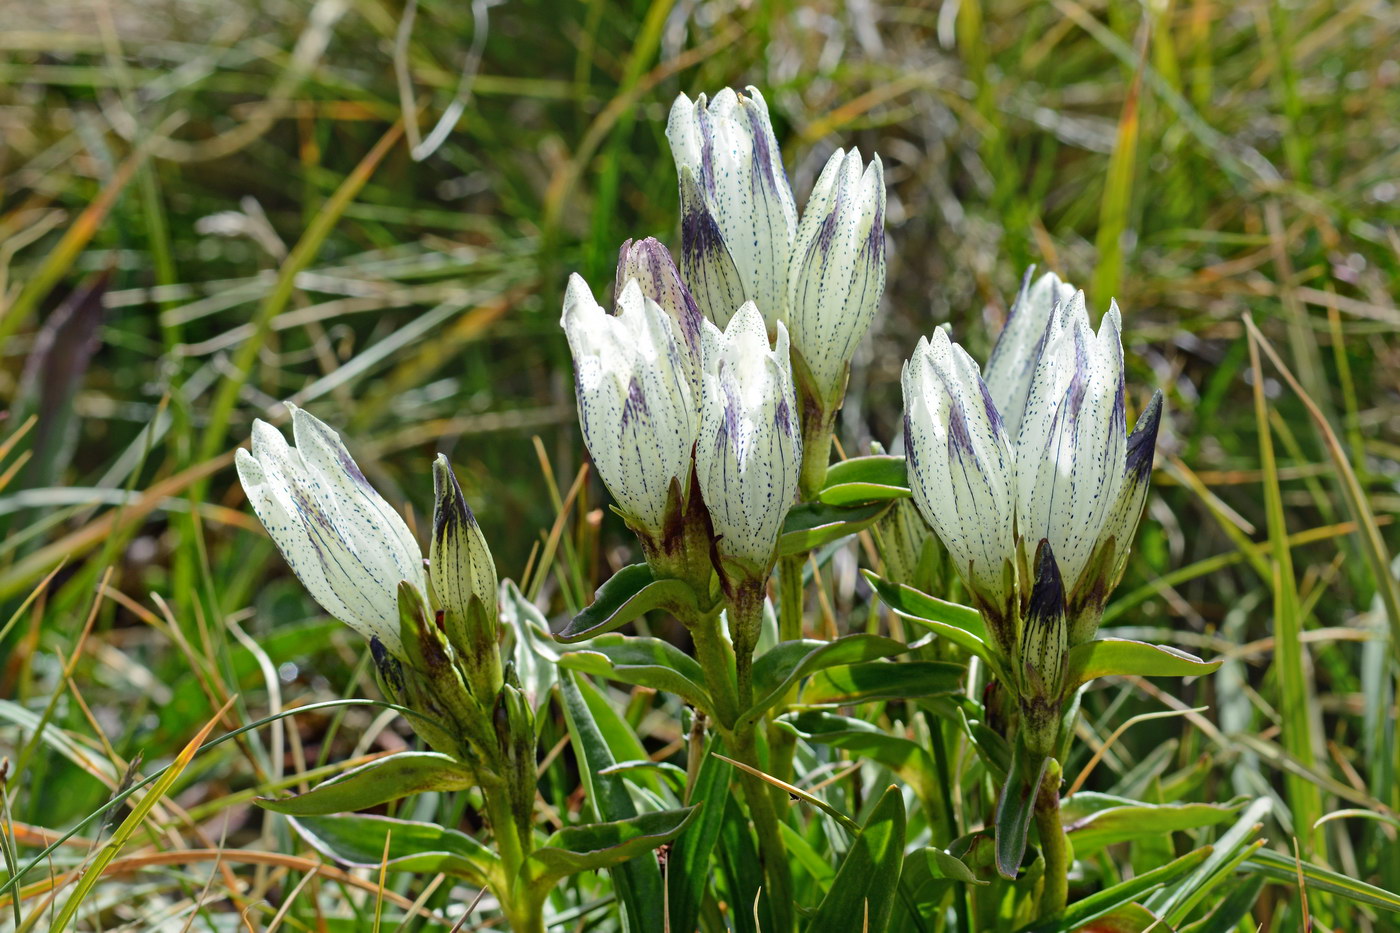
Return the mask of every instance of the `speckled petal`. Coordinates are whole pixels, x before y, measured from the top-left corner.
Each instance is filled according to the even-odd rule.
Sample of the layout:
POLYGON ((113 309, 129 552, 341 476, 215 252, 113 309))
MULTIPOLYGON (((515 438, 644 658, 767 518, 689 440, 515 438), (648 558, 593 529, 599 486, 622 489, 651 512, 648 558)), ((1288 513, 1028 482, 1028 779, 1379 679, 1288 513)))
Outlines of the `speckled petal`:
POLYGON ((1026 272, 1018 295, 983 373, 987 386, 1002 415, 1009 436, 1015 439, 1018 435, 1039 358, 1047 340, 1054 308, 1059 304, 1067 304, 1073 297, 1076 291, 1072 285, 1062 281, 1053 273, 1046 273, 1031 283, 1032 267, 1026 272))

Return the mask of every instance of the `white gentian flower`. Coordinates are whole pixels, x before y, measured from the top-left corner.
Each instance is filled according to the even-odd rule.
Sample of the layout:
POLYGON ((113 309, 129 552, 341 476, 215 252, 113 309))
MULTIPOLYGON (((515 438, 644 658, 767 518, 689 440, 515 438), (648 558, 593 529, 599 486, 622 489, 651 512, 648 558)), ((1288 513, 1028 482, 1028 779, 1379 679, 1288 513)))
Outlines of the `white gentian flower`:
POLYGON ((1001 415, 1010 437, 1017 437, 1052 314, 1057 305, 1068 304, 1077 291, 1072 285, 1062 281, 1053 273, 1046 273, 1032 283, 1033 266, 1025 275, 1017 298, 983 372, 984 379, 1001 415))
POLYGON ((620 251, 615 280, 615 292, 620 296, 629 281, 636 280, 643 295, 655 302, 676 322, 687 348, 686 363, 691 379, 694 398, 698 400, 700 388, 701 325, 704 318, 693 296, 686 286, 668 249, 654 238, 649 237, 639 241, 627 240, 620 251))
POLYGON ((834 407, 843 393, 848 363, 874 319, 885 283, 884 215, 886 198, 882 165, 877 155, 864 167, 858 148, 844 152, 838 149, 829 160, 811 193, 798 230, 787 277, 787 318, 794 349, 800 353, 815 382, 814 390, 826 407, 834 407))
POLYGON ((260 419, 253 424, 251 452, 241 448, 235 457, 239 477, 253 509, 297 577, 323 609, 368 638, 377 638, 392 654, 402 657, 397 592, 400 581, 406 581, 420 593, 428 592, 421 550, 402 517, 371 487, 334 430, 306 412, 289 405, 296 447, 289 446, 280 431, 260 419))
POLYGON ((707 323, 702 416, 696 451, 697 475, 722 556, 737 560, 764 577, 776 556, 778 538, 797 491, 802 449, 786 327, 778 322, 776 346, 770 348, 765 323, 756 306, 748 301, 738 310, 723 333, 707 323))
POLYGON ((582 434, 601 478, 634 528, 656 538, 664 525, 673 479, 684 490, 689 480, 691 455, 698 427, 698 407, 690 382, 690 351, 671 317, 654 301, 645 297, 636 279, 626 282, 618 299, 618 313, 612 316, 596 303, 584 279, 572 275, 566 292, 562 320, 574 359, 576 393, 582 434))
POLYGON ((1002 606, 1010 596, 1008 562, 1015 559, 1015 459, 1009 439, 975 362, 939 328, 928 338, 922 338, 903 370, 902 379, 905 401, 905 441, 910 483, 916 505, 943 541, 965 581, 986 606, 1002 606))
POLYGON ((703 94, 693 101, 681 94, 673 104, 666 132, 680 179, 682 222, 682 269, 702 311, 719 327, 725 327, 739 304, 748 299, 758 306, 770 330, 785 317, 786 276, 798 215, 764 99, 756 88, 748 87, 746 96, 724 88, 709 102, 703 94))
POLYGON ((1081 291, 1053 316, 1033 379, 1016 446, 1016 510, 1019 532, 1029 543, 1049 540, 1067 588, 1074 590, 1092 554, 1105 520, 1115 504, 1123 478, 1127 443, 1124 403, 1124 381, 1120 312, 1112 303, 1096 336, 1091 328, 1081 291))

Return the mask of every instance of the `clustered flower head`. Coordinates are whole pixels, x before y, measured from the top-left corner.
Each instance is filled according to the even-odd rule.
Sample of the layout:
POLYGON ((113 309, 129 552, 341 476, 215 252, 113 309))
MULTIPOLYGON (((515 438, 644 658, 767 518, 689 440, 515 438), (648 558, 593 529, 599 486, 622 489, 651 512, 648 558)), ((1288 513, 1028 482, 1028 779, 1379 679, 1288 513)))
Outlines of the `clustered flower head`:
POLYGON ((688 548, 717 554, 722 582, 764 580, 775 560, 784 519, 797 497, 805 444, 816 424, 819 449, 804 451, 825 467, 832 413, 839 407, 849 362, 876 313, 885 278, 883 169, 877 156, 867 166, 856 149, 836 151, 819 179, 800 221, 765 101, 755 88, 741 94, 727 88, 711 98, 677 98, 666 129, 678 173, 681 203, 681 263, 678 269, 665 247, 652 238, 624 243, 617 267, 615 315, 602 310, 581 278, 570 278, 562 320, 575 361, 577 399, 584 438, 600 475, 659 575, 694 575, 695 558, 681 555, 688 548))
POLYGON ((1126 428, 1120 312, 1113 303, 1095 334, 1081 293, 1049 273, 1030 285, 1029 273, 985 372, 942 328, 920 341, 903 372, 908 473, 915 503, 941 538, 985 619, 997 651, 1008 660, 1027 716, 1028 738, 1046 750, 1056 730, 1068 648, 1093 638, 1107 597, 1122 576, 1126 555, 1144 505, 1161 408, 1160 393, 1155 394, 1130 436, 1126 428))

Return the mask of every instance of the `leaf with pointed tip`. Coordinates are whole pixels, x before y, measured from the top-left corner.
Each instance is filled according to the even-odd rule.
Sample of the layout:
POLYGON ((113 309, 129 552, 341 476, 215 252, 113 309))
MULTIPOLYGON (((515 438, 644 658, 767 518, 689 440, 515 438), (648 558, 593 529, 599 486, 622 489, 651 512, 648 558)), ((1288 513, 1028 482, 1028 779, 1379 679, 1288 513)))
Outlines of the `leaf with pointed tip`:
POLYGON ((713 712, 709 695, 704 686, 704 672, 695 660, 675 646, 660 639, 640 636, 627 636, 614 633, 597 636, 591 640, 587 648, 562 654, 559 659, 559 666, 621 682, 648 687, 677 695, 690 704, 708 712, 713 712))
POLYGON ((1208 662, 1175 648, 1126 639, 1107 638, 1083 643, 1070 649, 1066 679, 1066 690, 1071 691, 1098 677, 1119 675, 1154 676, 1195 676, 1212 673, 1222 665, 1221 661, 1208 662))
POLYGON ((473 773, 464 765, 448 755, 422 751, 406 751, 369 762, 322 783, 307 792, 284 798, 255 798, 255 803, 267 810, 293 816, 309 816, 358 811, 410 795, 430 791, 455 791, 473 786, 476 782, 473 773))
POLYGON ((1304 883, 1309 890, 1327 891, 1356 902, 1400 913, 1400 894, 1395 893, 1305 861, 1298 861, 1294 857, 1268 849, 1261 848, 1253 852, 1243 863, 1243 868, 1257 872, 1274 881, 1278 881, 1291 887, 1297 885, 1300 872, 1304 883))
POLYGON ((511 656, 521 688, 537 715, 537 731, 545 720, 537 714, 550 697, 557 680, 558 650, 550 635, 547 619, 537 606, 523 595, 513 580, 503 580, 498 597, 501 625, 514 636, 511 656))
POLYGON ((933 661, 894 661, 878 660, 828 668, 814 676, 801 695, 803 705, 850 705, 873 700, 930 697, 952 694, 959 690, 967 667, 956 663, 933 661))
POLYGON ((713 869, 711 860, 724 823, 726 806, 730 793, 731 766, 713 752, 724 752, 722 740, 714 735, 686 800, 698 806, 703 804, 698 814, 677 838, 668 855, 666 875, 669 929, 674 930, 696 930, 700 911, 713 869))
POLYGON ((753 684, 755 694, 760 697, 753 707, 740 716, 735 728, 742 728, 746 723, 754 721, 778 701, 799 680, 816 672, 834 666, 878 659, 908 651, 907 645, 894 639, 870 634, 853 634, 829 642, 811 639, 802 639, 782 642, 755 660, 753 667, 753 684))
POLYGON ((888 581, 865 569, 863 574, 886 605, 898 615, 924 627, 985 660, 994 660, 986 643, 987 635, 984 621, 977 610, 931 596, 909 586, 888 581))
POLYGON ((698 811, 698 806, 679 809, 654 811, 615 821, 567 826, 556 832, 528 857, 522 871, 532 883, 549 884, 568 875, 614 867, 640 856, 648 855, 658 847, 672 840, 683 831, 698 811))
POLYGON ((892 785, 881 796, 847 852, 835 878, 806 929, 811 933, 847 933, 858 930, 880 931, 886 929, 903 864, 906 821, 904 802, 899 789, 892 785))
POLYGON ((896 773, 912 787, 922 801, 938 800, 935 764, 929 752, 921 743, 890 734, 876 725, 865 720, 823 712, 811 711, 787 717, 779 721, 789 723, 809 742, 837 748, 878 763, 896 773))
POLYGON ((971 869, 960 859, 946 851, 935 847, 926 847, 923 851, 928 861, 929 873, 936 879, 943 879, 978 885, 984 885, 990 882, 978 879, 971 869))
POLYGON ((847 508, 817 503, 804 503, 793 507, 788 513, 779 542, 779 556, 788 556, 805 553, 823 545, 857 533, 875 523, 889 506, 887 502, 847 508))
POLYGON ((648 564, 640 563, 622 568, 596 590, 593 603, 573 618, 563 630, 553 636, 563 643, 573 643, 612 631, 654 609, 675 606, 695 607, 695 596, 688 584, 674 579, 657 579, 648 564))
POLYGON ((1212 846, 1202 846, 1168 863, 1104 889, 1077 901, 1061 913, 1023 928, 1022 933, 1071 933, 1084 929, 1085 925, 1111 915, 1114 911, 1138 900, 1147 894, 1177 880, 1199 866, 1213 851, 1212 846))
POLYGON ((403 820, 374 815, 346 814, 340 815, 292 817, 289 821, 308 844, 329 858, 344 865, 377 868, 382 864, 392 869, 423 873, 444 873, 464 878, 477 885, 484 885, 499 869, 499 857, 490 849, 466 834, 430 823, 403 820), (388 843, 387 859, 385 855, 386 838, 388 843))
POLYGON ((1095 792, 1080 792, 1062 800, 1061 817, 1066 832, 1073 843, 1076 857, 1084 858, 1092 856, 1106 846, 1147 836, 1159 836, 1180 830, 1190 830, 1227 821, 1242 809, 1248 799, 1240 798, 1221 804, 1194 803, 1152 804, 1095 792))
POLYGON ((887 501, 911 496, 907 475, 905 460, 902 456, 872 455, 848 459, 833 465, 828 470, 824 487, 818 494, 818 500, 825 504, 841 506, 887 501))
POLYGON ((998 873, 1004 878, 1014 881, 1019 872, 1024 855, 1037 792, 1044 778, 1050 761, 1048 757, 1034 758, 1018 740, 1014 745, 1006 780, 1001 790, 995 814, 996 866, 998 873))

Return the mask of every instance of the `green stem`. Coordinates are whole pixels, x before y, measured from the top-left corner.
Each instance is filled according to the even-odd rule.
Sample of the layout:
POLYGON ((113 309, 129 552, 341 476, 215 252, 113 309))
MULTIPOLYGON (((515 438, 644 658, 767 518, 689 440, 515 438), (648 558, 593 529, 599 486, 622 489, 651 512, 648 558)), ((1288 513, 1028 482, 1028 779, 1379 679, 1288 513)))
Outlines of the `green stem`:
POLYGON ((1068 872, 1070 861, 1070 848, 1061 820, 1059 789, 1061 781, 1061 767, 1053 757, 1047 766, 1042 784, 1037 791, 1034 815, 1045 865, 1044 882, 1039 908, 1039 917, 1044 918, 1060 913, 1066 907, 1068 892, 1068 872))
POLYGON ((815 399, 803 398, 805 408, 803 420, 803 452, 799 483, 799 492, 802 502, 814 501, 824 485, 831 455, 832 438, 836 413, 836 407, 827 412, 815 399))
MULTIPOLYGON (((781 831, 778 813, 767 782, 747 772, 743 772, 740 779, 746 803, 758 837, 760 859, 767 883, 767 890, 776 933, 790 933, 794 928, 794 907, 791 872, 781 831)), ((764 770, 758 756, 755 735, 755 725, 750 724, 734 736, 735 753, 739 760, 759 770, 764 770)))
POLYGON ((727 730, 733 727, 738 715, 734 672, 736 661, 733 650, 720 632, 718 612, 692 620, 683 619, 692 637, 696 658, 705 674, 706 686, 714 708, 708 711, 717 721, 721 727, 727 730))
POLYGON ((789 641, 801 639, 803 630, 804 589, 802 578, 803 568, 808 557, 808 552, 797 555, 786 556, 780 559, 778 570, 779 616, 779 641, 789 641))

